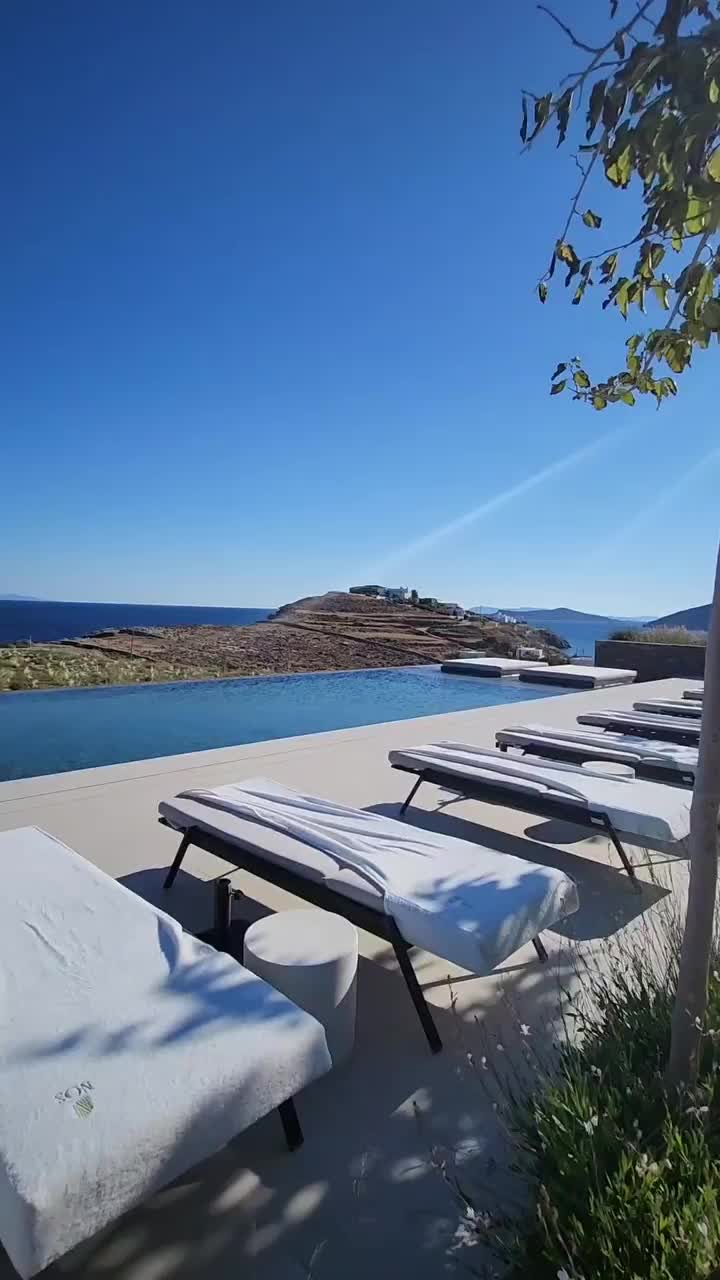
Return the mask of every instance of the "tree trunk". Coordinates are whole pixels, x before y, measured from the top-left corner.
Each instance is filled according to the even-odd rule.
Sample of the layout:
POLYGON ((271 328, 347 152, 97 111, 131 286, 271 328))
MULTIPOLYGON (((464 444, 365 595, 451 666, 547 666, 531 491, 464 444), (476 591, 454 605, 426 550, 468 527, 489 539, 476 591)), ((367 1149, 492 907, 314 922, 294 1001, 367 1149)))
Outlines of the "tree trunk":
POLYGON ((718 815, 720 807, 720 550, 716 570, 712 611, 706 651, 703 707, 697 771, 691 809, 689 849, 690 867, 687 911, 680 958, 678 984, 672 1020, 671 1045, 666 1079, 669 1087, 676 1090, 692 1085, 697 1077, 704 1022, 706 1014, 709 968, 714 929, 718 848, 718 815))

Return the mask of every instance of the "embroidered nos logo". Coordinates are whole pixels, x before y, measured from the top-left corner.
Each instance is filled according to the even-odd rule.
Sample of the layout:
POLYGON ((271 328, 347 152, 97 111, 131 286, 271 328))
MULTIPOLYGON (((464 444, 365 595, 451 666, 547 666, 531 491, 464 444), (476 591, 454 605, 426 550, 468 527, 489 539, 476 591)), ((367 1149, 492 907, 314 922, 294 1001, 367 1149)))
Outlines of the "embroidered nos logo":
POLYGON ((91 1082, 86 1081, 76 1085, 71 1086, 55 1095, 56 1102, 65 1103, 71 1103, 74 1114, 82 1119, 88 1118, 94 1110, 94 1104, 90 1095, 93 1089, 91 1082))

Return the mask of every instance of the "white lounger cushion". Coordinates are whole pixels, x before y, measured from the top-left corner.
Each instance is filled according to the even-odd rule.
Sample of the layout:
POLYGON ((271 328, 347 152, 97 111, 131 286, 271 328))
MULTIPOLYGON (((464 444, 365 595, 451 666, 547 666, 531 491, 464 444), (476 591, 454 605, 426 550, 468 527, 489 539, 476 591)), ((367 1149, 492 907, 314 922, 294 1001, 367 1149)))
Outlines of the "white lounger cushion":
POLYGON ((668 772, 694 772, 697 766, 698 750, 692 746, 649 739, 618 733, 587 730, 566 731, 542 724, 530 724, 509 727, 496 733, 497 744, 526 748, 541 743, 551 746, 555 745, 569 752, 576 748, 579 756, 586 757, 588 748, 597 753, 596 759, 622 762, 627 764, 644 763, 667 768, 668 772))
POLYGON ((523 759, 511 758, 496 750, 465 743, 443 742, 422 747, 390 751, 390 763, 417 773, 429 770, 446 774, 448 785, 462 793, 463 779, 506 789, 509 804, 521 809, 523 796, 532 795, 546 796, 575 808, 606 814, 618 832, 635 838, 637 842, 664 845, 682 840, 689 834, 690 792, 644 780, 610 779, 569 764, 529 762, 523 759))
POLYGON ((663 715, 631 710, 599 710, 595 712, 582 713, 577 716, 578 723, 602 727, 611 726, 628 727, 634 730, 646 729, 658 734, 666 732, 671 735, 681 733, 699 741, 701 724, 698 718, 663 715))
POLYGON ((243 967, 182 931, 178 923, 128 890, 49 835, 32 827, 1 833, 0 937, 3 952, 0 980, 0 1237, 20 1276, 29 1277, 132 1206, 226 1144, 231 1138, 331 1068, 324 1032, 318 1022, 243 967))
POLYGON ((617 669, 581 664, 566 664, 545 665, 534 676, 521 674, 521 679, 534 680, 544 683, 556 683, 562 685, 574 685, 593 688, 627 684, 635 681, 637 672, 629 669, 617 669))
POLYGON ((270 862, 280 861, 300 876, 322 882, 351 898, 345 878, 352 876, 352 887, 365 883, 367 904, 393 917, 404 940, 474 972, 489 972, 538 933, 578 909, 576 885, 563 873, 478 845, 414 827, 398 820, 293 791, 267 779, 255 778, 208 792, 194 792, 160 805, 161 814, 181 831, 197 824, 198 810, 206 810, 203 826, 239 848, 247 847, 270 862), (282 836, 282 859, 278 858, 278 836, 282 836))
POLYGON ((447 672, 453 672, 493 676, 512 676, 519 675, 521 671, 534 669, 547 665, 540 661, 536 660, 515 659, 498 657, 480 657, 478 658, 466 658, 450 659, 442 664, 442 669, 447 672))
POLYGON ((654 714, 666 714, 682 716, 698 720, 702 715, 702 703, 685 700, 651 699, 643 701, 637 701, 633 703, 633 710, 654 714))

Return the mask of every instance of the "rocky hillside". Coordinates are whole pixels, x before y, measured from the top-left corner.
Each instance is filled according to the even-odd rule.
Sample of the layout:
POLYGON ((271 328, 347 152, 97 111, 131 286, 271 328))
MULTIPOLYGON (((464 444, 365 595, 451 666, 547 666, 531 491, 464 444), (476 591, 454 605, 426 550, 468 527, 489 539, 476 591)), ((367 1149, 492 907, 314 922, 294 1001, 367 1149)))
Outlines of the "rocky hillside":
POLYGON ((285 605, 270 620, 249 626, 230 627, 204 626, 120 630, 49 645, 0 650, 0 689, 39 688, 62 685, 103 684, 285 674, 436 663, 477 650, 492 656, 510 656, 519 645, 543 646, 551 660, 559 660, 567 644, 554 635, 523 624, 501 624, 485 618, 458 620, 450 615, 409 605, 392 605, 382 600, 332 591, 285 605))

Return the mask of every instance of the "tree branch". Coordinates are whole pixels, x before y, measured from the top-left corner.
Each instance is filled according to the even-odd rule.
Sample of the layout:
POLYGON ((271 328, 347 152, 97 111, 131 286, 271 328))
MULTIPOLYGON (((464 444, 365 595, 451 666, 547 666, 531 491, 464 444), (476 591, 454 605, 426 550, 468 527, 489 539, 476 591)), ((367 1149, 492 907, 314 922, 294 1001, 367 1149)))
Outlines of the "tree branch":
MULTIPOLYGON (((557 243, 564 242, 568 232, 572 219, 578 212, 578 204, 598 157, 601 154, 600 143, 587 166, 584 170, 575 156, 576 162, 581 169, 583 175, 577 190, 573 198, 566 222, 562 232, 558 239, 557 243)), ((543 281, 549 278, 550 273, 549 268, 541 278, 543 281)))
POLYGON ((544 4, 538 4, 537 7, 539 11, 543 12, 560 27, 570 40, 575 47, 592 54, 602 53, 607 46, 601 47, 591 46, 581 41, 575 36, 570 27, 566 24, 544 4))
MULTIPOLYGON (((584 71, 578 74, 572 89, 573 93, 582 89, 586 80, 599 67, 602 57, 613 48, 616 38, 628 35, 636 24, 658 0, 642 0, 635 15, 623 26, 616 31, 611 39, 601 48, 595 49, 591 46, 579 45, 587 51, 593 52, 594 56, 584 71)), ((564 26, 554 14, 543 5, 537 7, 550 15, 559 25, 564 26)), ((545 125, 556 115, 556 103, 552 103, 545 125)), ((538 101, 540 96, 527 91, 523 91, 531 100, 538 101)), ((523 150, 528 150, 532 143, 529 141, 523 150)))

